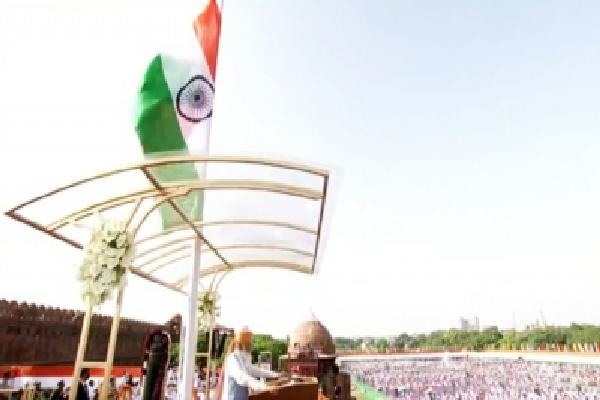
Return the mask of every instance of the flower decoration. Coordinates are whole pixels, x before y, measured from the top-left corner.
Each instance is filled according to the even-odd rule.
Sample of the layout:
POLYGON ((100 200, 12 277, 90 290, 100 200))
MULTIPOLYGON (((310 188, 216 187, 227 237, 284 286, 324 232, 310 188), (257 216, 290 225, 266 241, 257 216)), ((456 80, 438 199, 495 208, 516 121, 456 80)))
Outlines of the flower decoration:
POLYGON ((128 232, 126 221, 111 221, 102 219, 98 228, 91 230, 91 237, 84 249, 84 258, 79 270, 78 278, 82 283, 82 299, 90 301, 94 305, 100 305, 111 298, 113 289, 125 283, 125 272, 133 260, 134 250, 132 235, 128 232))
POLYGON ((199 314, 198 317, 199 329, 203 331, 208 331, 213 324, 215 319, 220 315, 220 308, 218 305, 219 296, 217 292, 209 290, 206 290, 201 293, 198 299, 198 310, 199 314))

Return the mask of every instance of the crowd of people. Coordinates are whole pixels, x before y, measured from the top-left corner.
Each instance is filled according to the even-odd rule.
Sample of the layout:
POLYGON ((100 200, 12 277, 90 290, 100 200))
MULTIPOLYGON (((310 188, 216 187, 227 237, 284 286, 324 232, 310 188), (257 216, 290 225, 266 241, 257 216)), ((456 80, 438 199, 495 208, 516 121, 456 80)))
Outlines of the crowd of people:
MULTIPOLYGON (((36 399, 51 400, 65 400, 69 398, 71 390, 76 390, 76 400, 95 400, 99 399, 103 383, 97 380, 91 378, 89 369, 82 369, 80 379, 75 389, 66 385, 64 380, 59 380, 53 390, 49 390, 42 388, 40 382, 28 382, 22 387, 18 387, 8 373, 5 373, 0 384, 0 388, 9 389, 14 389, 15 391, 11 398, 15 399, 22 398, 25 391, 33 389, 36 399)), ((113 400, 141 400, 141 388, 139 382, 134 380, 131 374, 124 373, 122 377, 116 379, 112 376, 109 381, 108 394, 108 399, 113 400)), ((5 395, 0 394, 0 400, 9 398, 5 395)))
MULTIPOLYGON (((91 378, 89 369, 82 369, 79 382, 73 388, 65 384, 65 380, 61 379, 51 385, 57 385, 52 389, 45 387, 39 382, 31 381, 19 384, 7 371, 0 381, 0 389, 10 389, 13 394, 11 399, 18 399, 23 398, 26 391, 33 390, 36 399, 49 400, 68 400, 71 390, 76 390, 76 400, 99 400, 103 384, 102 379, 91 378)), ((107 396, 109 400, 140 400, 142 395, 142 389, 140 380, 134 379, 131 374, 125 373, 120 378, 110 377, 107 396)), ((165 384, 165 400, 175 400, 177 396, 178 366, 173 366, 168 369, 165 384)), ((196 377, 193 388, 194 398, 204 400, 207 382, 204 371, 196 369, 196 377)), ((210 379, 211 394, 213 393, 218 381, 218 370, 216 376, 212 375, 210 379)), ((0 400, 8 400, 8 394, 0 392, 0 400)))
POLYGON ((431 399, 442 400, 600 400, 600 366, 573 364, 543 363, 529 362, 523 360, 507 361, 496 361, 462 358, 451 360, 425 361, 384 361, 368 362, 358 361, 345 364, 345 368, 358 380, 375 388, 389 398, 411 400, 431 399))
MULTIPOLYGON (((178 375, 178 366, 171 366, 167 372, 167 380, 166 385, 165 400, 177 400, 178 375)), ((207 384, 204 370, 196 368, 195 374, 196 378, 193 387, 193 397, 200 400, 205 400, 206 386, 207 384)), ((210 382, 211 394, 213 394, 218 381, 218 370, 217 375, 213 374, 210 378, 210 382)))

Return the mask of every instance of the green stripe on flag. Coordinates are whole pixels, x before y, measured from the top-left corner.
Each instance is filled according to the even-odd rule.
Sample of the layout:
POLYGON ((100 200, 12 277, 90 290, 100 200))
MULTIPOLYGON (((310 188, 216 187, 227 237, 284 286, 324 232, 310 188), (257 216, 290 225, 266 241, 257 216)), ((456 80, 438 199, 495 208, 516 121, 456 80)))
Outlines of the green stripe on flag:
POLYGON ((151 62, 144 76, 144 80, 138 98, 138 106, 136 122, 136 130, 145 154, 149 154, 158 152, 187 151, 187 146, 182 134, 175 111, 172 98, 163 72, 162 57, 158 54, 151 62))
MULTIPOLYGON (((144 80, 138 96, 135 127, 146 158, 155 158, 165 155, 189 154, 187 146, 180 128, 175 109, 174 102, 164 75, 162 57, 158 54, 150 63, 144 76, 144 80)), ((193 162, 152 168, 150 172, 162 183, 190 180, 197 180, 199 177, 193 162)), ((190 219, 197 221, 202 220, 203 198, 203 191, 196 191, 187 196, 177 199, 176 202, 183 210, 190 219)), ((183 222, 179 215, 175 212, 169 204, 164 204, 159 207, 164 229, 179 225, 183 222)))

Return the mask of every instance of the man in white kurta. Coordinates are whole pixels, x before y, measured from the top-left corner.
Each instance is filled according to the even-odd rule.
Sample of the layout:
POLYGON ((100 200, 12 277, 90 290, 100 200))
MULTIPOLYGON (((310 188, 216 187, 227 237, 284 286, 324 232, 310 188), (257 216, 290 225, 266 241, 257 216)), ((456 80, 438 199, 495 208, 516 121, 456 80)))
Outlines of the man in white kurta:
POLYGON ((272 378, 278 378, 280 374, 270 371, 261 369, 256 367, 251 364, 251 356, 250 351, 251 347, 252 335, 249 330, 244 329, 237 334, 232 344, 232 350, 227 356, 224 363, 223 390, 221 400, 248 400, 249 393, 249 389, 256 391, 268 389, 265 382, 259 379, 272 378))

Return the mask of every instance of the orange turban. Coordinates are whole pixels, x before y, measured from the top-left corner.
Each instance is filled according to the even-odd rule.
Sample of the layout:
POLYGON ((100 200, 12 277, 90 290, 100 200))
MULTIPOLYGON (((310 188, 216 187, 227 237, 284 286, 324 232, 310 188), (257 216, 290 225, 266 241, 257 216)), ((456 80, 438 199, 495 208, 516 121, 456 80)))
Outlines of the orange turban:
POLYGON ((247 328, 243 328, 242 330, 237 333, 234 339, 234 342, 236 346, 245 346, 250 347, 251 345, 252 339, 252 335, 251 331, 247 328))

